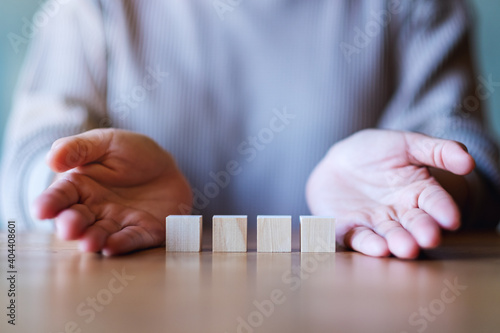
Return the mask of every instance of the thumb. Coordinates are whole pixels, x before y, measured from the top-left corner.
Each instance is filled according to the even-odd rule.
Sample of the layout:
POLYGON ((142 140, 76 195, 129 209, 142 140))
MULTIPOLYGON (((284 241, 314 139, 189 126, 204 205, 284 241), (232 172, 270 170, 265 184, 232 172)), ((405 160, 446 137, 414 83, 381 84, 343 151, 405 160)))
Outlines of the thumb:
POLYGON ((475 162, 473 158, 467 151, 466 147, 462 144, 458 142, 450 140, 439 139, 416 133, 405 133, 407 156, 411 164, 434 167, 460 175, 465 175, 471 172, 475 166, 475 162))
POLYGON ((52 170, 56 172, 62 172, 97 161, 98 161, 106 154, 113 135, 111 130, 107 129, 96 129, 79 134, 59 139, 54 142, 46 158, 47 163, 52 170))

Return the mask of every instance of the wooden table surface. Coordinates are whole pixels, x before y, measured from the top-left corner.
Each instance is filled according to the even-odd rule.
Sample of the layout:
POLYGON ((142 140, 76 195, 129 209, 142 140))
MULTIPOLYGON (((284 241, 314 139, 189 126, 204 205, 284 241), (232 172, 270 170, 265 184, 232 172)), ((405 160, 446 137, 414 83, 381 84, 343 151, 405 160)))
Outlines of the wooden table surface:
POLYGON ((121 257, 105 258, 97 254, 78 253, 75 243, 58 241, 49 235, 18 234, 16 242, 16 327, 7 323, 7 292, 9 288, 6 234, 1 234, 2 297, 1 332, 135 332, 382 332, 456 332, 479 333, 500 332, 500 236, 492 232, 486 233, 448 235, 442 247, 424 253, 419 260, 407 261, 390 258, 378 259, 347 251, 330 254, 302 254, 298 252, 279 254, 255 253, 255 244, 249 243, 249 253, 214 253, 205 250, 201 253, 167 253, 161 248, 144 251, 121 257))

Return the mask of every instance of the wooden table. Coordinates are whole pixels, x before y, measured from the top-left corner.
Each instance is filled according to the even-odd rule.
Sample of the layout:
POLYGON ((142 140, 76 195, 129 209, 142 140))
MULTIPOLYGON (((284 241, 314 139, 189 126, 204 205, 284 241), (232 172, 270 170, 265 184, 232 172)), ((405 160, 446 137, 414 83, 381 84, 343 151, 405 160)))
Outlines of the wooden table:
MULTIPOLYGON (((425 252, 418 261, 405 261, 392 258, 378 259, 347 251, 331 254, 302 254, 298 252, 275 254, 255 253, 255 244, 249 243, 250 252, 242 254, 225 254, 206 251, 199 253, 167 253, 161 248, 144 251, 121 257, 105 258, 97 254, 78 253, 75 243, 57 241, 51 235, 18 234, 16 242, 16 326, 7 325, 8 278, 6 234, 1 234, 2 303, 1 332, 135 332, 371 332, 456 332, 479 333, 500 332, 500 236, 493 233, 448 235, 440 249, 425 252)), ((295 249, 298 238, 294 235, 295 249)))

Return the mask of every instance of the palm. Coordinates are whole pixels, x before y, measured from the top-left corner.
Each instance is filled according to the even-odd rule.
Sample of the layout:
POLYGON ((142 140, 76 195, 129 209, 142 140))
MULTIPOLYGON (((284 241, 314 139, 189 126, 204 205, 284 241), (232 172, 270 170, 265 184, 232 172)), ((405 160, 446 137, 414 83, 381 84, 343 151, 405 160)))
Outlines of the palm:
POLYGON ((55 217, 59 235, 67 239, 80 239, 84 250, 91 251, 103 250, 106 254, 117 254, 148 247, 161 245, 165 239, 164 219, 166 215, 178 213, 181 205, 190 205, 190 192, 187 183, 176 167, 171 157, 151 140, 143 136, 125 131, 109 130, 105 131, 88 132, 82 137, 64 138, 51 152, 48 158, 51 168, 60 172, 66 171, 37 201, 39 215, 43 218, 55 217))
POLYGON ((446 169, 461 174, 465 174, 473 164, 469 155, 464 152, 462 159, 470 159, 467 163, 457 166, 453 157, 442 159, 442 153, 452 151, 454 155, 456 146, 461 149, 455 142, 434 139, 414 134, 410 135, 400 132, 370 130, 361 132, 334 146, 312 174, 308 186, 308 201, 313 213, 333 215, 337 217, 337 240, 365 253, 375 255, 386 255, 390 252, 402 257, 414 257, 418 252, 418 247, 434 247, 439 241, 439 227, 454 229, 459 221, 459 212, 451 197, 430 174, 425 164, 446 169))
POLYGON ((401 218, 405 213, 414 208, 418 208, 418 197, 427 187, 437 185, 437 183, 430 175, 427 168, 413 165, 404 165, 397 156, 401 154, 401 147, 397 144, 392 147, 383 147, 393 154, 388 156, 375 147, 369 151, 363 151, 351 152, 349 156, 338 153, 343 159, 337 159, 336 167, 332 168, 328 185, 338 190, 333 192, 331 204, 332 208, 339 212, 346 213, 350 211, 362 211, 369 215, 369 221, 375 223, 383 217, 401 218))

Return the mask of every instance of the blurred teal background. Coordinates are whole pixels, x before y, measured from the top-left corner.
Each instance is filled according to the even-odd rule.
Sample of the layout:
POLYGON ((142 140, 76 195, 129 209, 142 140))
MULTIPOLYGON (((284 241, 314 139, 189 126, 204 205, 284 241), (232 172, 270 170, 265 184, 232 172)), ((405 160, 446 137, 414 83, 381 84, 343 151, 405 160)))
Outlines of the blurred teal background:
MULTIPOLYGON (((0 134, 3 139, 5 123, 11 106, 11 98, 16 83, 16 79, 26 51, 26 46, 21 44, 17 53, 11 45, 8 36, 10 32, 22 36, 21 30, 25 21, 30 21, 34 13, 43 1, 39 0, 3 0, 1 5, 0 20, 0 134)), ((500 13, 500 0, 470 0, 475 13, 476 20, 475 39, 477 56, 480 74, 485 78, 489 76, 496 82, 500 82, 500 21, 498 17, 500 13)), ((489 99, 484 102, 489 108, 490 121, 498 139, 500 136, 500 86, 497 86, 489 99)))
MULTIPOLYGON (((21 30, 24 23, 23 17, 30 21, 34 13, 41 4, 39 1, 29 0, 3 0, 0 6, 0 100, 0 142, 3 142, 3 138, 5 123, 11 107, 12 94, 14 90, 20 68, 25 55, 26 47, 21 45, 17 54, 14 50, 8 38, 9 33, 13 33, 22 36, 21 30)), ((1 153, 2 146, 0 146, 0 157, 1 153)))

